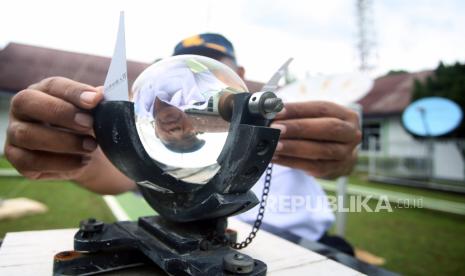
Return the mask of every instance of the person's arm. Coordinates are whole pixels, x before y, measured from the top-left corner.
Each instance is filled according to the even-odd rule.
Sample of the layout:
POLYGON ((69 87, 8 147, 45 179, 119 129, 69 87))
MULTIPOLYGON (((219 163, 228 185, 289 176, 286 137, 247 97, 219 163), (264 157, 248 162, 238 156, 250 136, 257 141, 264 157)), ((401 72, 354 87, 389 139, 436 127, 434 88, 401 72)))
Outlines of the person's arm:
POLYGON ((82 186, 92 191, 104 194, 114 194, 123 192, 134 188, 136 184, 115 168, 104 155, 96 143, 92 129, 93 119, 89 111, 97 105, 103 98, 103 93, 101 89, 60 77, 52 77, 41 81, 16 94, 11 100, 10 119, 4 151, 6 157, 21 174, 30 179, 50 179, 73 180, 82 186))
POLYGON ((351 171, 357 159, 357 153, 356 146, 361 142, 361 134, 358 117, 357 113, 347 108, 330 102, 312 101, 313 102, 293 103, 286 103, 284 111, 278 114, 272 126, 281 129, 280 141, 277 148, 273 161, 275 163, 294 168, 303 170, 316 177, 331 178, 349 174, 351 171))

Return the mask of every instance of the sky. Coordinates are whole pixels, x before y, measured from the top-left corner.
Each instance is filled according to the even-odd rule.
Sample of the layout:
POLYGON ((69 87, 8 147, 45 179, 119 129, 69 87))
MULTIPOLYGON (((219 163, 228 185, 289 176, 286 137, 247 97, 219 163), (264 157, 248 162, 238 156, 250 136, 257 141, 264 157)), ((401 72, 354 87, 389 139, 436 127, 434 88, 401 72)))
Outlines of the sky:
MULTIPOLYGON (((203 32, 213 32, 222 33, 234 43, 239 63, 246 67, 246 78, 261 81, 267 81, 277 68, 289 57, 295 58, 290 70, 299 79, 307 75, 345 73, 357 71, 359 64, 357 49, 356 0, 296 1, 290 0, 220 1, 207 0, 185 1, 174 0, 168 1, 149 0, 115 1, 65 1, 45 0, 37 1, 11 0, 2 2, 0 13, 0 47, 4 47, 10 42, 14 42, 111 57, 115 43, 119 11, 125 10, 127 58, 134 61, 151 62, 158 58, 171 55, 175 44, 184 38, 203 32)), ((465 0, 408 0, 374 0, 371 11, 370 40, 373 44, 371 58, 372 76, 379 76, 391 70, 401 70, 416 71, 435 68, 440 60, 446 63, 465 62, 465 0)))

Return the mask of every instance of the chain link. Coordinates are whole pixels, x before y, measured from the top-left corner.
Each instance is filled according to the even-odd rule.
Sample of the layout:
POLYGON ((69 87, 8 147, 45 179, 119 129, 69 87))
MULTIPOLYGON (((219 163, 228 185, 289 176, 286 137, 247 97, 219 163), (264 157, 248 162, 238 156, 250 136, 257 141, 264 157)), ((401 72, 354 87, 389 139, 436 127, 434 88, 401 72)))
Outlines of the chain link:
POLYGON ((265 209, 268 196, 270 189, 272 174, 273 163, 270 163, 267 168, 265 177, 264 186, 262 194, 258 212, 257 217, 253 225, 253 227, 247 238, 240 243, 236 242, 230 242, 230 246, 235 249, 242 249, 248 246, 256 236, 256 235, 260 228, 264 217, 265 209))

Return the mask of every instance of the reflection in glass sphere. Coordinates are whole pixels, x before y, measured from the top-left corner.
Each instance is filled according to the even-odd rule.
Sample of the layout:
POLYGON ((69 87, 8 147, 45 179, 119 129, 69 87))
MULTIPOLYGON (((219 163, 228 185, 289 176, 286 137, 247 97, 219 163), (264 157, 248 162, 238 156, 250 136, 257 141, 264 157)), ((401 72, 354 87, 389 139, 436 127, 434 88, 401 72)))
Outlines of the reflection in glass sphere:
POLYGON ((201 184, 207 183, 220 169, 217 159, 225 143, 228 133, 229 123, 222 118, 219 113, 218 102, 224 97, 233 93, 247 92, 247 88, 241 78, 227 66, 215 60, 206 57, 191 55, 182 55, 165 59, 150 66, 139 75, 134 84, 129 97, 134 103, 137 130, 141 141, 146 151, 166 173, 176 178, 190 183, 201 184))

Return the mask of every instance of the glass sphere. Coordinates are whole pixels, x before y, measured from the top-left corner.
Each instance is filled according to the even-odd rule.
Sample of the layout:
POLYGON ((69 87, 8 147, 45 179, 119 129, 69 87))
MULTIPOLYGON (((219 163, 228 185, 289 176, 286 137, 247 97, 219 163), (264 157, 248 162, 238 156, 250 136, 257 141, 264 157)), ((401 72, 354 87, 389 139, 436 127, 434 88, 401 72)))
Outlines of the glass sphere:
POLYGON ((216 60, 201 56, 191 55, 180 55, 159 61, 147 68, 140 74, 134 83, 130 95, 130 100, 134 102, 136 126, 139 137, 147 153, 166 173, 180 180, 196 184, 206 184, 220 169, 217 159, 223 148, 229 131, 229 123, 220 116, 219 103, 221 98, 234 93, 247 92, 247 88, 243 81, 232 69, 216 60))

